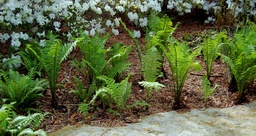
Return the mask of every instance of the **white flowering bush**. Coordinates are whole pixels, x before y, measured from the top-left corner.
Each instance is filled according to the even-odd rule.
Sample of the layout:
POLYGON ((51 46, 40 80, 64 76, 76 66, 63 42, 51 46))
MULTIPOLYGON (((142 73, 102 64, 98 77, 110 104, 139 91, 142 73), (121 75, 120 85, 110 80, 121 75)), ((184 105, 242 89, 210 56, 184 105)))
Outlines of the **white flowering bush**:
MULTIPOLYGON (((45 33, 50 30, 57 34, 64 36, 69 40, 80 31, 82 31, 88 35, 93 36, 97 33, 105 33, 109 28, 114 35, 118 35, 119 33, 118 27, 120 26, 120 17, 126 17, 135 24, 140 27, 146 27, 148 22, 147 16, 150 11, 161 12, 163 6, 167 6, 167 10, 173 10, 181 15, 192 12, 192 9, 197 8, 204 10, 206 14, 211 14, 209 13, 217 14, 217 11, 223 7, 227 8, 227 10, 235 11, 233 16, 237 17, 241 14, 243 15, 246 13, 254 16, 256 12, 255 8, 256 0, 250 0, 246 1, 238 0, 166 0, 60 0, 17 0, 0 0, 0 43, 10 42, 10 45, 16 48, 20 47, 24 41, 28 41, 32 39, 35 39, 39 42, 41 46, 44 46, 45 33)), ((216 20, 214 16, 209 16, 205 22, 206 23, 211 23, 216 20)), ((140 37, 140 33, 135 30, 135 36, 140 37)))

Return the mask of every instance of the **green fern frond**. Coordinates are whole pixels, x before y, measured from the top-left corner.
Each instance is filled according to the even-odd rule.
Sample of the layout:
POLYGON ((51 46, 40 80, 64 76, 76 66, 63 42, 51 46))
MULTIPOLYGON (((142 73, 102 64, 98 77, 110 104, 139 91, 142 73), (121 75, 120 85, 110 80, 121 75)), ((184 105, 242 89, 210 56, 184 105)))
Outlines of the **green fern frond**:
POLYGON ((115 63, 115 65, 108 67, 107 70, 106 75, 109 77, 114 78, 119 75, 126 71, 131 64, 124 61, 120 61, 120 62, 115 63))
POLYGON ((221 32, 219 33, 212 38, 208 37, 204 39, 203 45, 203 49, 201 50, 203 50, 204 58, 206 65, 207 77, 209 80, 211 72, 212 68, 212 65, 214 61, 217 57, 220 50, 220 48, 223 43, 223 39, 226 39, 227 37, 226 32, 221 32))
POLYGON ((18 136, 29 136, 27 135, 35 136, 33 135, 40 136, 47 136, 46 132, 44 130, 40 129, 35 131, 30 128, 26 128, 28 129, 25 129, 18 134, 18 136))
POLYGON ((63 47, 61 52, 59 56, 61 58, 60 61, 61 62, 67 58, 67 57, 72 51, 76 46, 77 45, 77 41, 74 42, 70 44, 67 44, 63 47))
POLYGON ((82 82, 75 76, 73 76, 73 78, 75 81, 75 86, 74 84, 75 90, 71 90, 70 93, 72 93, 76 94, 81 101, 88 101, 89 97, 91 97, 92 94, 89 93, 89 91, 87 91, 82 82))
POLYGON ((124 107, 129 96, 131 92, 131 83, 128 82, 129 76, 120 83, 116 84, 116 86, 113 86, 109 88, 113 90, 113 91, 111 95, 111 98, 114 100, 115 104, 119 107, 117 108, 122 108, 120 109, 124 108, 124 107))
POLYGON ((115 83, 115 80, 109 77, 102 75, 103 76, 98 76, 97 79, 98 79, 105 82, 106 85, 110 85, 115 83))
POLYGON ((158 91, 160 88, 165 87, 164 85, 158 82, 153 82, 141 81, 137 83, 141 84, 140 85, 146 88, 151 88, 155 90, 156 91, 158 91))
POLYGON ((160 59, 161 61, 161 57, 159 53, 155 47, 153 47, 149 49, 142 58, 142 73, 145 80, 150 82, 154 82, 158 77, 160 73, 160 69, 162 64, 161 65, 160 59))

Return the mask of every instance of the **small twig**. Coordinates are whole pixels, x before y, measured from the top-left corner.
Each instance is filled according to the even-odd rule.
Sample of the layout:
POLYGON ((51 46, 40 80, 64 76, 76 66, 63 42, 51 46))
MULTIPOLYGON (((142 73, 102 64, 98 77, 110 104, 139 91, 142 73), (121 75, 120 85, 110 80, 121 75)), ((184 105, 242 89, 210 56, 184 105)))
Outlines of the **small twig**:
MULTIPOLYGON (((201 76, 205 75, 204 74, 194 73, 190 73, 190 75, 201 76)), ((210 75, 210 77, 222 77, 224 75, 210 75)))

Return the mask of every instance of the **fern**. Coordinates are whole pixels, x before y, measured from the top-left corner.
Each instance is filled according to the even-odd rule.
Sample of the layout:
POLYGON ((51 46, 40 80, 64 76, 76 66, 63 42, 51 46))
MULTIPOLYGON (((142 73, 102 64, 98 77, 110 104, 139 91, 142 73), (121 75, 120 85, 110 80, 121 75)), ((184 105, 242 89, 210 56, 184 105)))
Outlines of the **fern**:
POLYGON ((29 75, 22 75, 17 72, 10 69, 8 72, 6 72, 2 71, 0 79, 2 76, 2 80, 0 80, 0 94, 1 94, 6 98, 8 103, 15 102, 17 102, 14 104, 14 108, 19 111, 22 111, 30 106, 34 101, 40 97, 44 96, 43 95, 42 93, 44 89, 48 84, 47 84, 46 80, 42 79, 42 80, 37 79, 33 80, 34 72, 32 71, 31 70, 29 75))
POLYGON ((202 79, 202 87, 203 91, 201 92, 203 92, 205 101, 207 101, 209 98, 214 92, 217 86, 218 88, 218 85, 215 85, 213 88, 211 85, 210 81, 208 80, 206 75, 204 75, 202 79))
POLYGON ((41 113, 37 113, 31 114, 27 116, 17 116, 15 112, 11 109, 14 108, 11 106, 15 103, 13 103, 6 105, 7 104, 2 105, 1 109, 0 110, 0 126, 1 124, 0 130, 0 134, 1 136, 18 135, 37 135, 46 136, 46 133, 42 130, 41 129, 37 130, 37 129, 40 125, 45 115, 47 115, 47 113, 43 114, 41 113))
POLYGON ((11 134, 26 135, 31 135, 36 134, 44 136, 47 134, 42 130, 36 130, 40 125, 45 115, 47 115, 47 113, 44 114, 40 113, 35 113, 27 116, 18 116, 13 119, 10 123, 11 124, 9 128, 8 127, 8 132, 13 133, 11 134))
POLYGON ((173 85, 172 89, 175 95, 175 107, 179 107, 181 99, 180 101, 182 91, 187 75, 188 71, 192 69, 201 69, 201 67, 199 63, 195 62, 195 57, 200 53, 201 49, 201 47, 195 50, 191 53, 187 44, 176 41, 174 42, 170 42, 168 46, 169 47, 166 47, 161 44, 159 44, 159 45, 167 59, 171 69, 173 82, 173 85))
MULTIPOLYGON (((230 80, 235 82, 237 84, 233 84, 236 86, 238 93, 238 102, 242 102, 242 100, 247 89, 250 84, 252 84, 255 78, 256 74, 256 56, 255 45, 256 41, 255 40, 256 30, 254 29, 256 25, 254 24, 250 24, 246 30, 242 29, 234 34, 234 38, 226 43, 223 47, 223 48, 225 52, 221 56, 223 60, 223 61, 227 63, 232 74, 231 77, 235 78, 234 79, 230 80)), ((232 81, 230 84, 233 85, 232 81)), ((234 86, 229 86, 232 87, 234 86)))
POLYGON ((76 42, 77 42, 81 39, 79 39, 73 43, 71 44, 66 44, 63 46, 60 39, 57 39, 57 35, 53 35, 51 32, 47 34, 48 40, 46 42, 45 47, 41 48, 40 51, 41 52, 36 52, 30 44, 27 45, 27 49, 31 51, 36 57, 42 65, 47 77, 48 82, 49 82, 52 98, 51 104, 52 106, 56 106, 58 103, 56 99, 56 95, 55 92, 57 88, 56 86, 59 73, 59 72, 61 68, 61 63, 66 59, 68 55, 72 50, 72 49, 76 47, 76 42))
MULTIPOLYGON (((43 69, 43 67, 34 54, 29 50, 25 49, 21 49, 18 53, 21 57, 23 61, 23 63, 22 63, 25 67, 27 70, 28 72, 30 69, 34 69, 36 74, 40 77, 42 76, 42 73, 41 73, 43 69)), ((34 48, 36 51, 37 53, 39 50, 39 44, 38 46, 35 42, 34 48)))
POLYGON ((139 82, 139 84, 147 89, 147 101, 148 103, 150 99, 152 94, 153 89, 156 91, 158 91, 160 88, 165 87, 164 85, 157 82, 152 82, 143 81, 139 82))
POLYGON ((123 21, 120 20, 120 22, 121 24, 128 33, 129 35, 132 39, 135 44, 139 57, 140 62, 141 62, 142 56, 141 48, 138 41, 135 37, 133 32, 128 29, 123 21))
MULTIPOLYGON (((101 99, 103 99, 103 103, 106 104, 109 104, 107 103, 112 102, 116 104, 118 108, 123 109, 121 108, 125 108, 124 107, 129 95, 130 95, 131 91, 131 83, 128 82, 129 76, 125 79, 119 83, 115 83, 114 80, 114 79, 104 76, 102 76, 96 77, 106 83, 106 86, 101 88, 106 93, 101 94, 101 99), (104 102, 105 101, 107 102, 104 102)), ((110 105, 106 105, 108 106, 110 105)))
POLYGON ((159 75, 161 66, 161 61, 160 63, 161 57, 159 53, 155 47, 153 47, 149 49, 142 58, 142 73, 145 81, 151 82, 155 82, 159 75))
POLYGON ((85 72, 89 74, 89 79, 90 83, 94 86, 95 85, 97 89, 96 90, 102 86, 102 83, 96 77, 104 75, 114 79, 120 75, 122 73, 127 70, 130 64, 128 62, 127 64, 127 59, 128 55, 131 50, 130 46, 127 47, 122 44, 118 43, 114 44, 112 47, 107 50, 105 48, 106 41, 109 39, 109 35, 104 36, 106 37, 101 37, 97 35, 91 38, 90 39, 87 35, 83 35, 80 39, 81 39, 78 43, 78 45, 80 49, 83 54, 83 57, 81 62, 75 62, 76 68, 77 66, 80 70, 82 66, 86 66, 87 70, 89 71, 85 72))
POLYGON ((88 101, 92 94, 88 91, 86 89, 83 84, 77 77, 73 76, 74 81, 75 79, 76 84, 73 86, 75 86, 75 90, 71 90, 70 93, 72 93, 76 94, 81 101, 88 101))
POLYGON ((15 68, 15 65, 18 64, 22 63, 21 59, 17 58, 10 58, 8 59, 2 63, 0 68, 4 70, 8 70, 10 68, 15 68))
POLYGON ((204 38, 203 47, 202 51, 203 49, 204 60, 206 65, 207 79, 210 80, 211 71, 212 69, 212 65, 215 60, 218 56, 218 52, 220 51, 220 48, 223 44, 223 40, 221 39, 227 38, 227 36, 225 32, 221 32, 221 33, 216 34, 218 35, 213 36, 213 38, 209 37, 204 38))

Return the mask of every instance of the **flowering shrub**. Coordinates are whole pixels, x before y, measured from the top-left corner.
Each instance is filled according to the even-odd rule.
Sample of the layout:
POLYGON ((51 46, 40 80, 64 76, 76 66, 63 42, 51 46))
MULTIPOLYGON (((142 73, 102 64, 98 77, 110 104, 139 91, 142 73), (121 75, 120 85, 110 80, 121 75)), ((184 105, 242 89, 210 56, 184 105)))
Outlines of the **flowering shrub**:
MULTIPOLYGON (((34 39, 40 40, 40 45, 44 47, 45 31, 50 30, 54 30, 54 33, 60 34, 64 36, 69 40, 81 30, 86 34, 93 36, 97 33, 102 33, 106 32, 106 29, 111 29, 111 32, 115 35, 119 34, 117 27, 119 27, 119 17, 126 15, 130 21, 141 27, 147 26, 148 21, 147 17, 149 11, 161 12, 163 6, 167 6, 167 10, 173 10, 177 12, 181 15, 192 12, 192 9, 199 8, 205 11, 209 16, 205 22, 206 23, 211 23, 215 21, 215 18, 211 13, 217 14, 219 9, 224 8, 231 11, 235 11, 233 16, 237 17, 246 13, 254 16, 256 12, 255 8, 256 0, 245 1, 237 0, 159 0, 104 0, 105 1, 99 0, 49 0, 45 1, 41 0, 7 0, 9 1, 1 0, 0 3, 0 26, 2 30, 0 33, 0 42, 4 43, 10 41, 10 43, 13 47, 17 48, 21 46, 23 41, 34 39)), ((140 32, 135 30, 135 37, 140 37, 140 32)))

